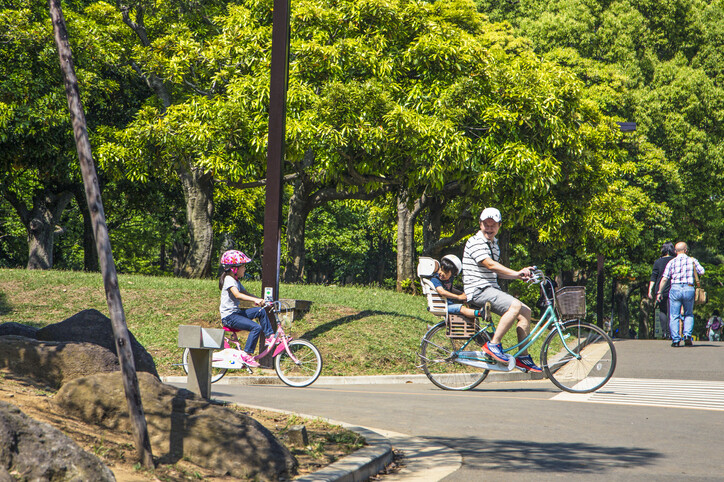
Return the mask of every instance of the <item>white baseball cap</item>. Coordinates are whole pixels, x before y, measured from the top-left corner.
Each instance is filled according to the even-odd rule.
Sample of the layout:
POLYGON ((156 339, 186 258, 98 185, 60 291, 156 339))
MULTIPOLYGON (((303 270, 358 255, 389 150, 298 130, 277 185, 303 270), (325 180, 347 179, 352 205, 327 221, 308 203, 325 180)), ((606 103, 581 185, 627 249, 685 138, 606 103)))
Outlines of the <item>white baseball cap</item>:
POLYGON ((487 219, 491 219, 496 222, 502 222, 502 217, 500 212, 497 208, 489 207, 484 209, 481 213, 480 217, 480 221, 483 221, 487 219))

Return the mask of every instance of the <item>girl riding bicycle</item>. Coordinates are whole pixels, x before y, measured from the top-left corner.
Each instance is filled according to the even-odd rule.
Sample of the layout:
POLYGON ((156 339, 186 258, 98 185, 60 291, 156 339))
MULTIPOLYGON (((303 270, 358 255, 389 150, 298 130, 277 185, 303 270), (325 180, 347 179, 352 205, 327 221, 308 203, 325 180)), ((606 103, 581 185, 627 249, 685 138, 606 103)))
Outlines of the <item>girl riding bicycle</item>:
POLYGON ((258 367, 259 363, 253 359, 253 354, 260 332, 264 332, 266 344, 269 345, 273 340, 274 331, 272 327, 267 313, 264 307, 264 300, 252 295, 244 288, 239 279, 244 277, 245 269, 245 264, 252 260, 242 252, 235 250, 228 250, 222 256, 220 262, 223 271, 219 279, 219 287, 221 291, 220 306, 220 315, 223 326, 237 331, 250 331, 244 349, 241 353, 242 361, 252 367, 258 367), (239 300, 252 301, 257 307, 245 309, 239 309, 239 300), (258 319, 259 323, 254 322, 253 319, 258 319))

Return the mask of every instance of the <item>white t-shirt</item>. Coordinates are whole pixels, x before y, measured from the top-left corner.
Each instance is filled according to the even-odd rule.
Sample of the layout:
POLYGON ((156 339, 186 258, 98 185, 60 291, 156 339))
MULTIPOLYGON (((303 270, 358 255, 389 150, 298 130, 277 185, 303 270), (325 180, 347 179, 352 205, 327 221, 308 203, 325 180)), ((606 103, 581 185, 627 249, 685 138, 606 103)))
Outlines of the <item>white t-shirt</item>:
POLYGON ((220 315, 222 320, 226 317, 238 311, 239 301, 231 292, 229 288, 236 287, 240 292, 244 291, 243 285, 228 274, 224 279, 223 287, 221 291, 220 306, 220 315))

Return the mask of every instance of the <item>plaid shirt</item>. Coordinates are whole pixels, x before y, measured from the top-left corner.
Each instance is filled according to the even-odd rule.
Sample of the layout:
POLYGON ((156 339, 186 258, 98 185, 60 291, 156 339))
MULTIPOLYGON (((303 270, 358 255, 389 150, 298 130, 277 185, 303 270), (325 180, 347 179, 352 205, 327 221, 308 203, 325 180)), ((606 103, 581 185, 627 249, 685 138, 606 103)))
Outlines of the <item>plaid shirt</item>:
POLYGON ((697 273, 701 275, 706 271, 704 269, 695 258, 687 256, 686 254, 679 254, 666 265, 662 277, 670 280, 671 284, 687 284, 693 286, 695 282, 693 271, 693 266, 696 266, 697 273))

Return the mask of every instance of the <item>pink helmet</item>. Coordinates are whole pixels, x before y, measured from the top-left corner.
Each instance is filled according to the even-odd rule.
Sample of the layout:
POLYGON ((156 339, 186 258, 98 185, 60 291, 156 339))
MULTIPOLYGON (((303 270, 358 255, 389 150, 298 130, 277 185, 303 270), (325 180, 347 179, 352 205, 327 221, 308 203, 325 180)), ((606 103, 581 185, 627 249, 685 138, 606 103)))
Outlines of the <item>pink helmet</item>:
POLYGON ((237 250, 227 250, 221 257, 220 263, 224 269, 228 269, 234 267, 238 267, 252 260, 246 255, 242 252, 237 250))

